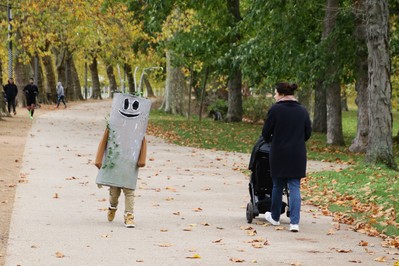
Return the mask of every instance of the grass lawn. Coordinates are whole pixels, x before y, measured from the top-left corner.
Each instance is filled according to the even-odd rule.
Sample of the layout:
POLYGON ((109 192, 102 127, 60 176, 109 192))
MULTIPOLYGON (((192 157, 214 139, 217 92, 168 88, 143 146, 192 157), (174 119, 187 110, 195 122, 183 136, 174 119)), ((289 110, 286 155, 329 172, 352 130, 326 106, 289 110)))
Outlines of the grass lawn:
MULTIPOLYGON (((325 134, 314 133, 307 144, 308 152, 308 159, 326 161, 348 164, 352 166, 345 170, 334 172, 320 172, 307 177, 304 181, 302 190, 305 200, 321 207, 326 214, 332 215, 339 221, 353 225, 356 230, 372 235, 387 236, 391 238, 397 237, 396 241, 389 242, 393 245, 399 245, 399 173, 382 166, 369 166, 364 163, 364 154, 355 154, 350 152, 348 148, 356 134, 356 123, 357 118, 356 111, 343 112, 343 128, 346 147, 327 146, 325 134)), ((157 110, 151 111, 148 133, 162 138, 172 143, 180 145, 210 149, 250 153, 261 132, 262 125, 256 125, 243 122, 239 123, 227 123, 206 118, 199 122, 197 117, 192 117, 190 123, 185 117, 169 115, 157 110)), ((399 128, 399 113, 394 113, 393 133, 395 136, 399 128)), ((398 144, 394 143, 394 149, 396 160, 399 166, 399 151, 398 144)))

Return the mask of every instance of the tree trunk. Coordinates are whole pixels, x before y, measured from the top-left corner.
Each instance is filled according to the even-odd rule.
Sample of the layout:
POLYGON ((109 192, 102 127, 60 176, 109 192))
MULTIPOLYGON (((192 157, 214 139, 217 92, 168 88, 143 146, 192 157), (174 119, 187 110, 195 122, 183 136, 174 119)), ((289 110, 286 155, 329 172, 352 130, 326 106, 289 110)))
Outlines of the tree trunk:
POLYGON ((228 81, 228 92, 229 90, 228 99, 228 109, 226 117, 226 121, 229 122, 240 122, 242 119, 242 92, 241 94, 242 80, 241 71, 242 70, 238 69, 234 71, 234 72, 230 77, 228 81))
POLYGON ((83 98, 80 80, 79 77, 76 67, 75 62, 73 57, 71 57, 70 64, 70 77, 71 83, 73 87, 74 92, 74 96, 75 96, 74 100, 83 100, 83 98))
POLYGON ((99 77, 98 73, 97 60, 95 56, 92 59, 92 61, 89 66, 92 82, 92 99, 102 99, 101 92, 99 77))
POLYGON ((172 62, 173 52, 168 50, 166 53, 166 79, 164 100, 160 109, 168 113, 174 114, 178 114, 183 115, 184 113, 184 99, 186 88, 186 83, 183 72, 182 72, 181 68, 173 66, 171 62, 172 62))
POLYGON ((321 79, 316 82, 315 89, 314 105, 313 114, 313 121, 312 130, 315 132, 323 133, 327 133, 327 104, 326 91, 323 86, 323 81, 322 83, 321 79))
POLYGON ((151 85, 147 77, 145 76, 142 78, 144 79, 144 83, 146 87, 147 93, 147 97, 152 98, 156 97, 154 93, 151 85))
POLYGON ((126 63, 125 67, 126 75, 128 83, 129 93, 134 94, 136 91, 134 80, 132 68, 129 64, 126 63))
POLYGON ((51 56, 47 55, 42 58, 43 65, 46 78, 46 87, 45 92, 46 94, 47 102, 52 103, 56 103, 57 98, 56 89, 56 80, 55 75, 52 58, 51 56))
POLYGON ((312 110, 312 92, 314 92, 310 89, 303 89, 299 92, 298 96, 298 100, 308 111, 312 110))
POLYGON ((367 25, 366 29, 367 33, 368 61, 368 71, 369 111, 370 130, 369 133, 369 144, 367 148, 366 161, 373 164, 383 163, 392 168, 396 168, 393 152, 392 127, 391 96, 392 92, 390 76, 390 69, 391 65, 390 61, 388 29, 389 29, 389 14, 388 3, 384 0, 377 1, 371 0, 366 0, 367 19, 366 17, 367 25))
MULTIPOLYGON (((226 122, 241 122, 243 113, 242 102, 242 75, 240 67, 237 62, 237 66, 236 65, 232 70, 229 76, 228 83, 228 90, 229 94, 228 101, 228 109, 226 117, 226 122)), ((238 23, 242 20, 240 13, 240 0, 227 0, 227 7, 228 11, 233 17, 231 24, 231 28, 237 27, 238 23)), ((238 32, 232 38, 231 47, 239 41, 241 37, 238 32)))
POLYGON ((323 86, 326 90, 327 118, 327 144, 332 145, 344 145, 342 126, 341 94, 339 72, 339 65, 337 53, 337 41, 335 37, 330 37, 335 27, 339 9, 339 0, 327 0, 325 17, 324 21, 323 40, 329 38, 326 53, 330 54, 325 72, 323 86))
POLYGON ((108 79, 109 79, 110 91, 110 97, 112 97, 112 96, 118 88, 117 87, 116 79, 115 77, 114 70, 112 64, 108 64, 106 67, 106 71, 108 79))
MULTIPOLYGON (((6 107, 6 104, 4 100, 4 93, 3 89, 1 89, 0 96, 0 119, 1 121, 1 117, 5 115, 8 111, 6 107)), ((3 85, 3 68, 2 60, 0 60, 0 80, 2 83, 1 85, 3 85)))
MULTIPOLYGON (((37 71, 37 83, 36 85, 38 86, 39 92, 37 99, 39 103, 48 103, 47 101, 46 88, 44 84, 43 71, 39 56, 36 60, 35 58, 36 57, 31 57, 31 63, 30 61, 31 71, 32 73, 36 73, 34 72, 37 71), (36 61, 37 59, 37 69, 35 69, 36 67, 36 61)), ((34 76, 33 74, 32 77, 34 76)))
POLYGON ((357 133, 349 149, 352 152, 366 152, 368 144, 369 126, 369 119, 368 112, 369 114, 368 93, 367 89, 368 81, 368 58, 366 42, 365 17, 365 0, 360 0, 355 3, 355 14, 356 16, 354 38, 358 41, 356 57, 356 67, 355 72, 356 80, 355 89, 357 93, 356 102, 358 107, 357 114, 357 133))

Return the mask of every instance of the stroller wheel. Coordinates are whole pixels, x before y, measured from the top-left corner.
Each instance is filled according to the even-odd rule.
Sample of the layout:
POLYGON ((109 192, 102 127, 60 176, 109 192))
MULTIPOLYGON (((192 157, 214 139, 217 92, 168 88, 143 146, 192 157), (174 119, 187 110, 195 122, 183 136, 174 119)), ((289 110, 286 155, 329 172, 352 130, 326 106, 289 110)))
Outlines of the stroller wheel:
POLYGON ((251 223, 254 217, 254 210, 253 205, 250 201, 247 205, 246 212, 246 216, 248 224, 249 223, 251 223))

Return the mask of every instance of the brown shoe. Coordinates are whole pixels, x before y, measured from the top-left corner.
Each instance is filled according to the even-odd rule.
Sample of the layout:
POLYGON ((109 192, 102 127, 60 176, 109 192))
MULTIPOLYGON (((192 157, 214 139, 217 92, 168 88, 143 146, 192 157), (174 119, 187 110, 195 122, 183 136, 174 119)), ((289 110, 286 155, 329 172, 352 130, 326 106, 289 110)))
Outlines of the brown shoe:
POLYGON ((135 226, 134 221, 134 217, 132 213, 126 213, 124 217, 124 221, 125 221, 124 223, 127 228, 134 228, 135 226))
POLYGON ((116 214, 117 208, 115 207, 109 207, 108 210, 108 216, 107 214, 108 220, 109 222, 113 221, 115 217, 115 212, 116 214))

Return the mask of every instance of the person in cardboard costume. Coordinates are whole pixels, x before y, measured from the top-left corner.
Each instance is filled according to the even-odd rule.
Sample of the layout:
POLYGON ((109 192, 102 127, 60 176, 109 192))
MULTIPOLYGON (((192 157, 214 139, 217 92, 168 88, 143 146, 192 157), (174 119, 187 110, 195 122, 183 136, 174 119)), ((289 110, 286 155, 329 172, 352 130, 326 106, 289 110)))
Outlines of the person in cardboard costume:
POLYGON ((134 203, 134 192, 136 188, 138 173, 138 168, 145 166, 146 148, 145 132, 147 127, 151 104, 150 100, 128 94, 115 93, 113 100, 112 107, 106 130, 99 145, 95 161, 95 165, 99 170, 96 181, 99 187, 108 186, 110 195, 109 201, 110 205, 108 209, 108 220, 113 222, 117 208, 119 196, 122 190, 125 196, 125 212, 124 216, 125 226, 129 228, 135 227, 133 211, 134 203))

